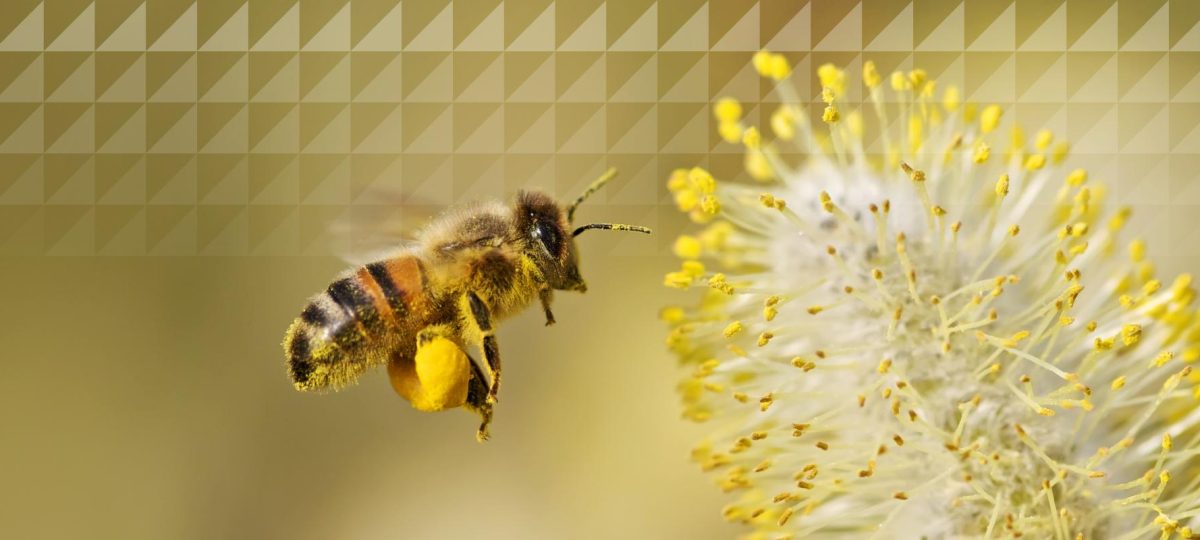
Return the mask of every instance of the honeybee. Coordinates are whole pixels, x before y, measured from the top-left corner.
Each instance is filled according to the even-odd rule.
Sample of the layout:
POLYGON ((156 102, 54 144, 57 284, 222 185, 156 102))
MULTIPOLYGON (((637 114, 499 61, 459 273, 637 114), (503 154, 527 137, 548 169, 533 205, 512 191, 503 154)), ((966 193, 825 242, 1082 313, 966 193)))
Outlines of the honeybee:
POLYGON ((476 439, 486 441, 501 380, 501 360, 495 332, 497 323, 539 300, 548 326, 556 321, 550 308, 554 290, 586 292, 586 284, 580 273, 575 238, 585 231, 597 229, 651 233, 647 227, 597 222, 570 229, 577 207, 616 175, 611 168, 569 205, 563 205, 546 193, 521 190, 509 206, 493 201, 447 212, 419 233, 417 245, 347 272, 314 297, 287 330, 283 342, 288 374, 299 391, 337 390, 353 382, 368 369, 386 363, 392 388, 418 410, 436 411, 463 406, 481 417, 476 439), (484 362, 477 361, 465 351, 478 349, 484 362))

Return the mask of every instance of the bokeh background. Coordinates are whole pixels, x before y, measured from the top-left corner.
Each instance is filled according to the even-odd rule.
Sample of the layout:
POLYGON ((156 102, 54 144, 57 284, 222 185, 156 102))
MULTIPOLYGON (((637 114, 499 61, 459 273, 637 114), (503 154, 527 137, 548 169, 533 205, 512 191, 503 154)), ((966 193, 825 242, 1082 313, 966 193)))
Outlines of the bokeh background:
POLYGON ((723 180, 742 177, 740 150, 717 139, 708 106, 716 96, 735 95, 752 115, 769 115, 774 98, 748 65, 761 46, 789 54, 803 98, 820 96, 810 72, 830 60, 857 72, 866 57, 886 72, 920 66, 944 83, 958 83, 968 100, 1000 103, 1023 125, 1048 127, 1073 142, 1074 160, 1112 187, 1115 199, 1139 206, 1134 219, 1166 272, 1200 267, 1200 32, 1200 3, 1192 0, 627 0, 4 0, 0 8, 0 388, 0 535, 16 538, 717 538, 736 532, 718 518, 723 498, 685 459, 700 431, 677 420, 673 362, 664 351, 656 308, 679 297, 660 286, 674 233, 686 226, 674 213, 663 180, 677 166, 707 165, 723 180), (622 175, 580 211, 584 219, 636 222, 657 228, 653 238, 597 234, 582 239, 588 295, 559 295, 557 327, 544 328, 536 309, 500 327, 507 377, 491 443, 474 443, 475 418, 461 411, 419 415, 393 394, 380 372, 339 395, 299 395, 287 384, 279 342, 291 317, 345 265, 334 254, 354 249, 355 238, 330 227, 339 220, 370 224, 532 186, 571 197, 610 164, 622 175))

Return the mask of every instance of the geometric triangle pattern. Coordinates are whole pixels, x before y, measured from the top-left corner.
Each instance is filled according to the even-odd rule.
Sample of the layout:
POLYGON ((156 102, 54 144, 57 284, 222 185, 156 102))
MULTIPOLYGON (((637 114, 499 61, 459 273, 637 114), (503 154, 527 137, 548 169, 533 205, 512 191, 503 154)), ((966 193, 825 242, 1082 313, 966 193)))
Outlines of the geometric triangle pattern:
MULTIPOLYGON (((0 1, 0 177, 0 254, 34 252, 70 255, 322 255, 338 251, 315 240, 332 217, 370 206, 451 204, 537 186, 567 197, 610 164, 621 166, 622 177, 595 200, 596 212, 653 214, 668 230, 676 217, 662 188, 664 173, 699 162, 739 176, 741 150, 717 137, 710 103, 725 94, 739 98, 749 114, 767 118, 779 99, 747 66, 753 52, 766 46, 791 58, 802 100, 819 103, 819 84, 811 71, 827 61, 858 68, 868 58, 887 71, 921 66, 944 83, 958 84, 966 101, 1000 103, 1024 123, 1052 126, 1073 140, 1074 158, 1102 163, 1113 175, 1114 196, 1165 207, 1200 202, 1200 2, 1168 0, 769 0, 271 0, 57 0, 0 1)), ((665 253, 666 234, 644 254, 665 253)))

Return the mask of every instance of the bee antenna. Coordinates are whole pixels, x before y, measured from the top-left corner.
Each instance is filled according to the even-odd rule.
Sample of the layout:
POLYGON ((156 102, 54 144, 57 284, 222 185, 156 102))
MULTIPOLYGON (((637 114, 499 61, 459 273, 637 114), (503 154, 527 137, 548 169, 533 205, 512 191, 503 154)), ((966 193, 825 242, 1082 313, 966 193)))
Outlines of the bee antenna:
POLYGON ((577 197, 575 201, 568 207, 567 213, 569 222, 573 221, 573 216, 577 207, 589 197, 617 175, 617 169, 610 167, 598 178, 589 185, 581 195, 577 197))
POLYGON ((651 229, 642 226, 610 223, 594 223, 581 226, 575 229, 572 236, 578 236, 583 232, 590 229, 625 231, 639 232, 646 234, 651 234, 651 229))

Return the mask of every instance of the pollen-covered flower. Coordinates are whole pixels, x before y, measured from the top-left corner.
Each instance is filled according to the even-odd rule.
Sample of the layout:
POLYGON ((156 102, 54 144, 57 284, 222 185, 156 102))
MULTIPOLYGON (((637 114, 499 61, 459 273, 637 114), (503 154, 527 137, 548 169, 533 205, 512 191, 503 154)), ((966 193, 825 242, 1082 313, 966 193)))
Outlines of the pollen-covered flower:
POLYGON ((1190 276, 1160 280, 1140 241, 1121 238, 1130 210, 1107 208, 1104 189, 1083 170, 1066 169, 1067 146, 1043 130, 1027 145, 1016 127, 1002 135, 1006 119, 1000 107, 965 105, 954 87, 940 92, 924 71, 891 74, 890 89, 869 61, 862 72, 869 103, 861 111, 845 102, 850 76, 830 64, 818 70, 825 110, 813 120, 787 80, 790 70, 781 56, 762 51, 754 58, 757 71, 776 82, 783 104, 770 115, 769 134, 744 124, 739 103, 723 99, 715 109, 723 138, 745 144, 747 172, 759 185, 720 181, 701 168, 677 171, 668 182, 680 209, 701 225, 674 244, 683 266, 665 277, 666 285, 695 291, 688 306, 664 308, 669 345, 690 370, 681 385, 686 417, 712 427, 692 456, 733 498, 722 514, 729 520, 747 523, 760 537, 875 537, 1188 538, 1200 527, 1200 379, 1189 366, 1200 357, 1200 325, 1190 276), (868 117, 872 126, 896 126, 864 137, 868 117), (794 153, 808 156, 801 164, 784 159, 794 153))

